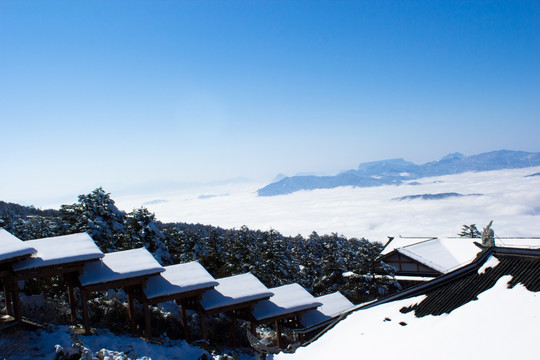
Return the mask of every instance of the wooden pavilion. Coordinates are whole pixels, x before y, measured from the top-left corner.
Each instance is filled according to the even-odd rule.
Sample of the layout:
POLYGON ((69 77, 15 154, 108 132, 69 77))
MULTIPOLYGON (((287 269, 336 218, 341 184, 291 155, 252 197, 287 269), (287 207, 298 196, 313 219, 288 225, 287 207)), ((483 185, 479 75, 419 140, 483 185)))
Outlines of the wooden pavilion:
POLYGON ((237 318, 247 318, 257 302, 268 299, 274 294, 251 273, 243 274, 217 279, 218 285, 213 289, 208 290, 203 293, 201 298, 195 305, 195 309, 199 312, 201 323, 201 330, 206 340, 205 316, 220 313, 224 313, 228 315, 231 320, 231 330, 233 346, 237 346, 236 325, 237 318))
MULTIPOLYGON (((284 347, 282 337, 282 329, 284 326, 292 329, 298 328, 302 326, 300 322, 302 314, 308 311, 316 309, 321 303, 299 284, 294 283, 269 289, 274 294, 270 298, 256 303, 251 313, 252 324, 257 324, 274 323, 276 332, 277 342, 278 349, 284 347)), ((251 331, 254 332, 254 327, 251 331)))
POLYGON ((296 333, 305 338, 305 335, 313 334, 323 328, 329 325, 343 314, 355 307, 355 305, 339 292, 335 292, 314 298, 319 302, 323 304, 322 305, 312 310, 303 313, 300 319, 301 328, 295 329, 296 333))
MULTIPOLYGON (((15 316, 14 305, 18 308, 19 304, 18 300, 14 304, 12 298, 12 292, 15 293, 18 299, 18 286, 16 282, 12 281, 13 275, 12 264, 16 263, 30 256, 36 252, 36 249, 30 246, 25 242, 19 239, 4 229, 0 227, 0 277, 3 283, 4 297, 7 313, 9 315, 15 316)), ((16 313, 20 313, 19 307, 16 313)))
MULTIPOLYGON (((83 268, 87 265, 98 262, 104 255, 90 236, 86 233, 75 234, 31 240, 25 242, 25 244, 34 248, 38 251, 31 256, 12 264, 13 273, 12 278, 13 285, 19 281, 34 278, 38 278, 60 276, 64 276, 68 286, 68 297, 71 309, 71 320, 74 321, 76 314, 76 303, 74 295, 74 289, 77 285, 76 280, 83 272, 83 268)), ((14 307, 15 318, 19 321, 23 318, 20 309, 20 300, 17 286, 12 286, 13 291, 12 296, 14 307)))
POLYGON ((187 340, 189 336, 189 331, 186 310, 188 307, 192 307, 202 299, 202 294, 207 290, 212 289, 219 284, 208 272, 202 265, 196 261, 174 265, 165 267, 165 271, 158 275, 149 278, 142 294, 142 301, 145 309, 146 329, 146 337, 148 340, 151 336, 151 328, 149 312, 149 306, 168 301, 174 301, 181 306, 181 313, 182 323, 184 330, 184 336, 187 340))
MULTIPOLYGON (((81 290, 81 298, 83 313, 84 329, 87 334, 91 333, 88 309, 88 294, 94 291, 100 291, 117 288, 124 288, 128 296, 128 313, 132 332, 136 331, 134 311, 134 298, 141 296, 146 285, 147 280, 153 276, 157 275, 165 270, 145 248, 139 248, 137 249, 127 250, 110 253, 106 253, 101 261, 86 264, 83 273, 79 278, 79 283, 81 290)), ((146 323, 149 321, 149 313, 147 316, 146 323)))

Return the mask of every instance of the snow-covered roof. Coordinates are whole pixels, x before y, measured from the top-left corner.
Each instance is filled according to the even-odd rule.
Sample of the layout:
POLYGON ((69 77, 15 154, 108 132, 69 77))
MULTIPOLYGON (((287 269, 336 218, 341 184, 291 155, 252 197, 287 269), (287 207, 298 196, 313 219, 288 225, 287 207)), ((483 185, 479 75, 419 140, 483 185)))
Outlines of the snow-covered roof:
POLYGON ((14 271, 19 271, 55 265, 64 265, 76 262, 89 261, 97 260, 103 257, 103 253, 97 246, 91 237, 86 233, 79 233, 75 234, 52 237, 26 241, 25 244, 36 249, 36 253, 30 257, 13 265, 14 271))
POLYGON ((446 273, 459 267, 469 263, 474 260, 476 256, 482 250, 473 243, 479 239, 469 238, 449 238, 443 239, 436 238, 424 241, 397 249, 396 251, 413 259, 433 269, 442 273, 446 273))
POLYGON ((381 252, 381 255, 385 255, 397 249, 405 247, 410 245, 419 243, 428 240, 434 239, 437 237, 406 237, 398 236, 400 237, 395 237, 390 240, 386 243, 384 248, 381 252))
POLYGON ((499 259, 495 260, 487 256, 469 266, 468 272, 458 270, 433 281, 438 283, 431 288, 426 284, 421 292, 412 288, 410 295, 353 312, 314 342, 305 347, 298 348, 294 354, 279 353, 273 357, 277 360, 295 359, 323 360, 331 358, 354 358, 360 354, 364 357, 375 357, 385 359, 476 359, 536 358, 536 350, 538 319, 540 315, 540 287, 536 281, 540 262, 539 256, 530 253, 518 258, 517 250, 507 254, 494 252, 499 259), (486 267, 491 267, 492 271, 485 271, 486 267), (402 309, 414 309, 409 312, 402 309), (392 346, 388 346, 390 338, 392 346))
POLYGON ((315 298, 322 304, 316 309, 308 311, 302 314, 300 321, 305 328, 311 327, 327 321, 338 316, 342 313, 354 307, 354 304, 339 292, 328 294, 315 298))
POLYGON ((399 275, 395 275, 394 278, 397 281, 408 281, 425 282, 433 280, 436 277, 424 276, 413 276, 399 275))
POLYGON ((0 262, 8 260, 17 258, 23 256, 27 256, 32 254, 36 252, 36 250, 25 242, 19 239, 4 229, 0 227, 0 262))
POLYGON ((312 309, 323 304, 320 302, 299 284, 294 283, 269 289, 274 294, 269 299, 261 301, 255 304, 252 314, 257 321, 264 321, 264 320, 311 309, 312 309))
POLYGON ((144 290, 146 297, 150 299, 197 290, 204 289, 218 285, 218 283, 199 262, 194 261, 188 263, 166 266, 164 272, 148 279, 146 288, 144 290))
POLYGON ((82 286, 86 286, 96 284, 101 284, 121 280, 125 280, 133 278, 156 275, 165 270, 154 258, 150 252, 144 248, 135 249, 115 252, 105 254, 102 261, 93 262, 85 265, 83 274, 79 278, 82 286))
POLYGON ((237 305, 242 303, 256 301, 268 298, 274 294, 251 273, 244 274, 217 279, 218 283, 215 289, 211 289, 204 292, 200 303, 205 311, 207 311, 229 306, 237 305))
POLYGON ((495 237, 495 245, 499 247, 519 248, 540 249, 540 238, 521 238, 523 237, 516 238, 512 238, 502 237, 504 238, 495 237))

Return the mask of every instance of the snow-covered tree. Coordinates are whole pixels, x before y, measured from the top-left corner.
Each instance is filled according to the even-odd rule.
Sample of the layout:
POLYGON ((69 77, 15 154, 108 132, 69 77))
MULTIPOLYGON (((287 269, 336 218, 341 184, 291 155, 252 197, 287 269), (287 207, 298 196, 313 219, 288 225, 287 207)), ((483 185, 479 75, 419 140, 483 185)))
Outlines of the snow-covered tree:
POLYGON ((127 236, 122 245, 122 248, 131 249, 143 246, 152 253, 159 262, 164 265, 172 264, 172 259, 166 244, 164 243, 165 235, 159 228, 156 222, 155 216, 152 212, 151 214, 146 208, 142 207, 128 214, 126 218, 126 224, 127 236))
POLYGON ((122 248, 122 244, 126 241, 126 231, 125 226, 126 214, 117 208, 109 193, 105 192, 101 186, 87 195, 80 195, 77 203, 70 205, 62 205, 60 211, 67 227, 66 232, 70 233, 81 232, 88 232, 103 252, 110 252, 122 248))
POLYGON ((472 225, 463 225, 462 229, 460 234, 457 234, 461 237, 477 238, 481 238, 481 234, 479 230, 477 228, 475 224, 470 224, 472 225))

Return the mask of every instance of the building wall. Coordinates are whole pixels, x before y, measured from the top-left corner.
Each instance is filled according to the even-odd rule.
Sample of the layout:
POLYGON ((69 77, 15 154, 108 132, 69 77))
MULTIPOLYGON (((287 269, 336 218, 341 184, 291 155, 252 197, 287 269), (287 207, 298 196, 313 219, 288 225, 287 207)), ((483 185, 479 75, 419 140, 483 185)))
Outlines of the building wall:
POLYGON ((406 275, 429 276, 436 276, 441 275, 441 273, 424 265, 417 261, 408 257, 397 252, 392 252, 383 258, 383 260, 386 264, 394 266, 396 269, 396 275, 406 275))

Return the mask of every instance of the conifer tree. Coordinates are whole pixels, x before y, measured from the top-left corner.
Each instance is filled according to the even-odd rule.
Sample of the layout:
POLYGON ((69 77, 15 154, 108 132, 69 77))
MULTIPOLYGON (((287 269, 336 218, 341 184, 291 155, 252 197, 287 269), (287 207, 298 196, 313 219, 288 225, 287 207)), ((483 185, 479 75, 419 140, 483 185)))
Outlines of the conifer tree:
POLYGON ((470 224, 472 225, 463 225, 462 229, 460 234, 457 234, 461 237, 477 238, 481 238, 481 234, 479 230, 477 229, 475 224, 470 224))

